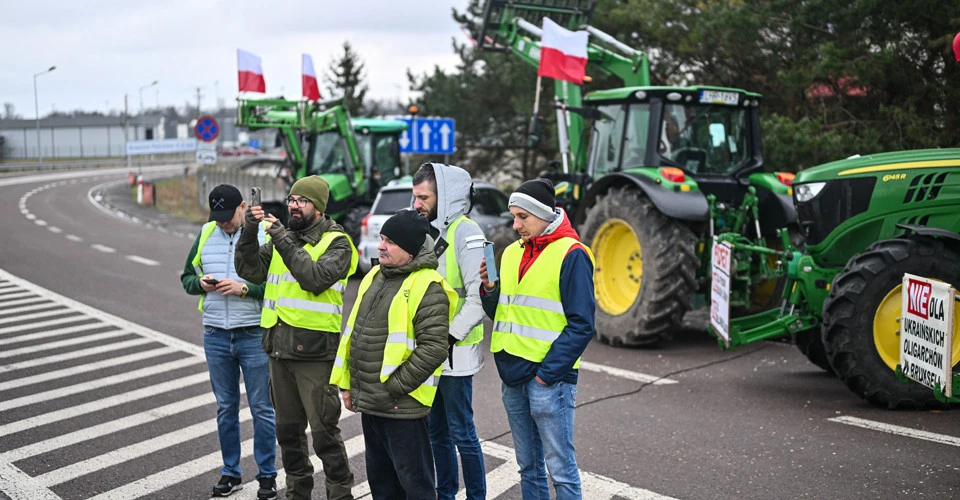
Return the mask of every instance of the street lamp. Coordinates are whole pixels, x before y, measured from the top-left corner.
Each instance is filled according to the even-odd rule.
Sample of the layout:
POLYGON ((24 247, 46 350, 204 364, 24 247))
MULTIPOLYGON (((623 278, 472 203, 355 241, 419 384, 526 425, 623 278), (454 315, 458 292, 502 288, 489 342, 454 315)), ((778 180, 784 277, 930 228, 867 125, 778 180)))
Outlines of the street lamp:
POLYGON ((38 152, 38 162, 42 165, 42 150, 40 146, 40 122, 38 101, 37 82, 37 77, 55 70, 57 66, 51 66, 49 69, 33 75, 34 83, 35 106, 36 120, 36 125, 38 152))
MULTIPOLYGON (((159 80, 155 80, 149 84, 139 87, 139 93, 140 115, 140 126, 143 127, 143 114, 144 110, 143 101, 143 89, 149 88, 158 84, 159 80)), ((138 135, 139 131, 137 133, 137 139, 139 139, 138 135)))

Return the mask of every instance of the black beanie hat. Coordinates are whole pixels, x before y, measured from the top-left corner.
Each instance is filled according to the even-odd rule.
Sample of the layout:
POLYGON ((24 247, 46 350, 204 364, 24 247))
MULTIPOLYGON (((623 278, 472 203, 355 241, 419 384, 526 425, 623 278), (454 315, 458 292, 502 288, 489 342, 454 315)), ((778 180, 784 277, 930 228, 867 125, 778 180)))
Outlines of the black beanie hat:
POLYGON ((379 232, 391 240, 407 253, 413 256, 417 255, 424 243, 426 237, 430 230, 430 225, 426 218, 413 209, 402 209, 383 223, 379 232))
POLYGON ((516 206, 543 220, 550 222, 554 222, 556 215, 554 208, 556 206, 554 185, 549 179, 543 178, 538 178, 522 183, 514 192, 510 197, 508 206, 516 206))

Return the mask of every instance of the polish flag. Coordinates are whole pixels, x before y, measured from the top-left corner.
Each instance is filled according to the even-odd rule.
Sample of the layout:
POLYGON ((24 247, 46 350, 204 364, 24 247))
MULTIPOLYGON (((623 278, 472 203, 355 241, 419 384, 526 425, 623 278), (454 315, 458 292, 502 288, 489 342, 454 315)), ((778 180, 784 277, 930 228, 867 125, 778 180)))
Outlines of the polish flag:
POLYGON ((238 49, 238 79, 240 92, 254 92, 265 93, 265 82, 261 62, 261 58, 251 53, 238 49))
POLYGON ((586 74, 588 35, 587 31, 570 31, 557 24, 544 16, 542 29, 540 62, 537 76, 542 76, 581 85, 586 74))
POLYGON ((321 96, 319 91, 317 77, 311 56, 307 54, 302 54, 302 95, 310 101, 319 101, 321 96))

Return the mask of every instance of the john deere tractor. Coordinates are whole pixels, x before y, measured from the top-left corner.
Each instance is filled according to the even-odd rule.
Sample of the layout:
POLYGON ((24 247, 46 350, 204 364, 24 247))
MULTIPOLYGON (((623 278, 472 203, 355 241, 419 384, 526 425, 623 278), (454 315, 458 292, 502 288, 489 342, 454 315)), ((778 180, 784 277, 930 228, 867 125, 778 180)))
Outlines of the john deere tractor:
MULTIPOLYGON (((792 174, 768 173, 763 161, 758 110, 762 96, 740 89, 705 86, 676 87, 650 86, 648 56, 588 24, 596 2, 580 1, 531 1, 487 0, 476 40, 480 49, 509 52, 537 67, 540 61, 542 20, 545 16, 570 30, 586 30, 589 34, 587 71, 597 70, 620 79, 624 87, 582 93, 581 85, 555 80, 553 106, 556 110, 562 160, 555 171, 544 174, 558 186, 558 199, 596 256, 595 285, 597 302, 596 327, 598 339, 613 345, 641 345, 658 343, 678 327, 696 295, 706 293, 710 284, 710 252, 713 235, 732 231, 754 246, 774 250, 783 246, 776 230, 789 227, 796 234, 796 216, 791 197, 792 174)), ((753 262, 745 275, 750 285, 741 298, 745 310, 764 308, 779 300, 782 277, 775 260, 753 262)), ((539 137, 543 119, 535 112, 531 125, 531 137, 539 137)))
MULTIPOLYGON (((325 212, 343 226, 348 234, 358 243, 362 221, 380 188, 391 180, 401 175, 399 137, 407 127, 403 121, 366 118, 351 118, 345 107, 335 101, 326 103, 310 103, 280 99, 249 100, 241 98, 238 102, 238 126, 254 129, 275 128, 286 152, 285 159, 277 163, 278 175, 287 185, 307 175, 319 175, 330 183, 330 198, 325 212)), ((281 200, 264 200, 265 208, 285 220, 286 208, 281 200)), ((263 163, 272 161, 257 159, 249 163, 263 163)))
MULTIPOLYGON (((718 337, 721 346, 728 349, 775 337, 792 335, 801 351, 816 365, 835 374, 854 392, 875 405, 890 408, 935 408, 943 405, 927 387, 897 379, 895 370, 900 358, 899 321, 901 310, 901 285, 904 272, 960 285, 960 149, 903 151, 848 158, 799 172, 794 180, 794 199, 805 246, 776 252, 750 247, 736 234, 720 234, 717 240, 733 246, 732 292, 748 288, 750 281, 738 278, 736 269, 751 262, 777 262, 787 275, 781 306, 758 314, 731 320, 728 326, 729 339, 718 337)), ((960 324, 954 323, 952 366, 960 360, 960 324)))

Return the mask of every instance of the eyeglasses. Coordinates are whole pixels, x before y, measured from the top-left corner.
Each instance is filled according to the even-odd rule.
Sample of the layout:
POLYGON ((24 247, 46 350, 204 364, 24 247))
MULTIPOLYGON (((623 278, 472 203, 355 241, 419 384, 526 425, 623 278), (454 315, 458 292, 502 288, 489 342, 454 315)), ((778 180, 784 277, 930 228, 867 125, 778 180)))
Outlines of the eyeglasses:
POLYGON ((304 208, 310 201, 309 199, 301 197, 296 199, 293 195, 286 197, 285 201, 288 205, 292 204, 296 204, 299 208, 304 208))

